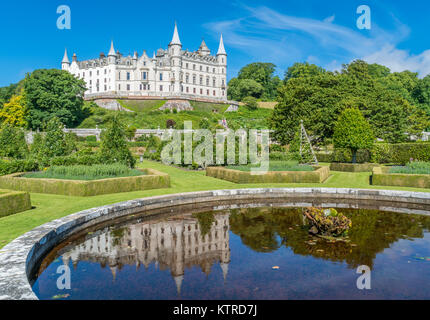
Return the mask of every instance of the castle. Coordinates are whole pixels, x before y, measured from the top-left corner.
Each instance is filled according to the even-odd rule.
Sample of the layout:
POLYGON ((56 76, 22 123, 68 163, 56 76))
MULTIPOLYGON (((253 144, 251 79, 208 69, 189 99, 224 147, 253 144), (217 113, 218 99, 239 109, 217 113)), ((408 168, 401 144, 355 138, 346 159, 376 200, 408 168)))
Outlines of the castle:
POLYGON ((218 264, 221 268, 224 280, 226 280, 230 258, 229 233, 229 212, 221 212, 215 214, 213 223, 209 232, 203 236, 198 221, 190 214, 181 219, 174 218, 163 220, 143 222, 128 226, 120 236, 116 235, 107 228, 95 233, 71 250, 62 253, 62 259, 65 265, 69 265, 71 261, 76 268, 79 261, 86 261, 98 263, 104 268, 109 267, 115 280, 118 274, 124 265, 135 265, 139 269, 142 265, 146 268, 153 263, 161 270, 169 269, 176 285, 178 294, 180 293, 185 270, 194 266, 199 266, 206 275, 210 275, 213 265, 218 264))
POLYGON ((178 29, 175 22, 173 37, 167 49, 159 49, 150 59, 145 50, 140 57, 136 51, 133 56, 123 56, 119 51, 115 51, 113 41, 107 57, 102 52, 99 58, 79 62, 75 53, 70 64, 66 48, 62 64, 62 70, 66 70, 86 82, 87 90, 85 94, 86 98, 117 96, 121 97, 164 98, 171 98, 202 99, 223 102, 227 101, 227 86, 226 82, 227 66, 227 56, 221 35, 218 51, 216 55, 212 55, 204 40, 197 51, 182 50, 182 44, 179 37, 178 29))

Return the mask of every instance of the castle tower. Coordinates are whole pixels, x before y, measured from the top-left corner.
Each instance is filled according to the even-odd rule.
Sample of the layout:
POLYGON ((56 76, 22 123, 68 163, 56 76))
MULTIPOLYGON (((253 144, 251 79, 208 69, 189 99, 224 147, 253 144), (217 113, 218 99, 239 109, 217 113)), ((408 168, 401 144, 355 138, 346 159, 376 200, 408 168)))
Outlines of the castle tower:
POLYGON ((222 34, 221 33, 219 48, 217 54, 217 60, 220 67, 220 75, 218 81, 220 82, 221 86, 221 93, 223 97, 225 97, 227 92, 227 79, 226 75, 227 59, 227 54, 224 47, 223 38, 222 34))
POLYGON ((204 39, 203 39, 201 44, 199 50, 198 49, 199 52, 202 56, 206 56, 210 55, 210 51, 205 42, 204 39))
POLYGON ((63 56, 62 65, 62 70, 68 70, 70 66, 70 62, 68 58, 67 49, 65 49, 64 58, 63 56))
POLYGON ((180 276, 175 276, 174 278, 177 289, 178 296, 180 296, 182 283, 183 281, 184 276, 182 275, 180 276))
POLYGON ((115 64, 116 62, 117 55, 115 50, 114 48, 114 44, 112 40, 111 42, 111 46, 110 50, 108 54, 108 63, 111 64, 115 64))
POLYGON ((182 44, 180 40, 176 21, 175 24, 172 40, 168 46, 171 59, 172 72, 171 77, 171 91, 178 94, 181 92, 180 71, 181 73, 181 54, 182 44))

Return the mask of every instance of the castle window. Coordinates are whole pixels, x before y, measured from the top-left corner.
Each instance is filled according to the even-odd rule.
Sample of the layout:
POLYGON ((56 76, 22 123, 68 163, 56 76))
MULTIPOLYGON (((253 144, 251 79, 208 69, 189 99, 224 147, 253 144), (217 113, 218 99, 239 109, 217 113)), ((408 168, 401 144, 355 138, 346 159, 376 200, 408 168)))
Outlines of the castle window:
POLYGON ((142 92, 142 85, 141 83, 139 87, 140 89, 142 92))
POLYGON ((186 83, 189 83, 189 76, 190 75, 186 74, 186 83))
POLYGON ((208 68, 207 66, 206 71, 209 72, 209 67, 208 68))
POLYGON ((92 75, 92 71, 90 71, 90 78, 92 75))
POLYGON ((196 94, 196 88, 193 88, 193 93, 196 94))
POLYGON ((213 94, 213 96, 216 96, 216 91, 214 89, 213 94))
POLYGON ((142 79, 145 80, 147 79, 147 72, 142 72, 142 79))
POLYGON ((130 74, 131 73, 127 72, 127 80, 130 80, 130 74))
POLYGON ((107 70, 105 68, 104 72, 105 76, 107 74, 107 70))
POLYGON ((186 87, 186 93, 189 93, 189 87, 186 87))
POLYGON ((225 84, 225 80, 223 78, 222 82, 222 86, 226 85, 225 84))
POLYGON ((150 90, 150 86, 149 83, 147 88, 149 89, 147 90, 150 90))
POLYGON ((210 80, 208 76, 206 79, 206 86, 209 86, 209 82, 210 80))
POLYGON ((216 73, 216 69, 214 67, 213 69, 213 73, 216 73))
POLYGON ((145 62, 144 60, 143 65, 146 66, 146 61, 145 62))
POLYGON ((203 78, 204 77, 200 76, 200 85, 203 85, 203 78))
POLYGON ((202 66, 200 66, 200 71, 202 71, 202 66))
POLYGON ((164 91, 163 90, 163 86, 161 84, 160 86, 160 92, 164 91))
POLYGON ((196 75, 193 75, 193 83, 195 86, 196 82, 196 75))
POLYGON ((118 88, 119 92, 121 89, 121 85, 119 83, 118 88))
POLYGON ((119 70, 118 75, 118 80, 121 80, 121 73, 119 70))
POLYGON ((197 69, 196 68, 196 65, 194 63, 193 65, 193 70, 197 69))
POLYGON ((163 73, 160 73, 159 77, 160 81, 163 81, 163 73))
POLYGON ((83 77, 85 77, 85 72, 83 72, 83 77))
POLYGON ((104 91, 107 91, 107 87, 108 86, 104 85, 104 91))
POLYGON ((131 85, 127 84, 127 91, 130 91, 130 86, 131 85))
POLYGON ((222 63, 224 63, 224 58, 222 58, 222 63))
POLYGON ((207 95, 209 96, 210 95, 210 91, 208 89, 207 91, 207 95))
POLYGON ((186 68, 188 69, 189 68, 189 64, 187 62, 186 64, 186 68))
POLYGON ((99 76, 99 70, 97 70, 97 76, 99 76))
POLYGON ((203 89, 200 89, 200 94, 203 95, 203 89))
POLYGON ((216 84, 216 78, 213 78, 213 85, 215 88, 216 84))

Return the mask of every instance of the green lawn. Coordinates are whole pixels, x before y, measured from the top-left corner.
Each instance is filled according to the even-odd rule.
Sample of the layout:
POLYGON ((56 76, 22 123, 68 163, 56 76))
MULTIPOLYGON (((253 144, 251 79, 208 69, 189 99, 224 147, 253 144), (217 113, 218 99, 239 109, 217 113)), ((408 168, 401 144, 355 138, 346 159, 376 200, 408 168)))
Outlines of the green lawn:
POLYGON ((326 187, 365 188, 397 190, 405 190, 423 192, 430 192, 430 189, 386 187, 370 186, 369 181, 370 173, 359 173, 333 172, 326 182, 321 184, 237 184, 230 182, 205 176, 205 171, 196 172, 183 170, 154 162, 146 161, 139 165, 143 168, 152 168, 170 174, 172 187, 168 189, 162 189, 88 197, 72 197, 55 195, 39 194, 31 194, 32 204, 35 208, 34 209, 3 218, 0 218, 0 248, 17 237, 36 227, 52 220, 58 218, 83 210, 95 207, 143 197, 175 193, 220 189, 252 188, 269 187, 326 187))

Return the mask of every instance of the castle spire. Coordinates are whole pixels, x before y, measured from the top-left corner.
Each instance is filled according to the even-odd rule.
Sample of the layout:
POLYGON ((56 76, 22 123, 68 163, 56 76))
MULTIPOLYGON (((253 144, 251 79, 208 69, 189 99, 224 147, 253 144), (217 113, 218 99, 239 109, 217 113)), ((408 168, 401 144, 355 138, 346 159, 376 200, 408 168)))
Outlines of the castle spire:
POLYGON ((62 63, 65 64, 70 64, 70 62, 68 58, 67 49, 65 49, 64 57, 63 58, 62 63))
POLYGON ((179 36, 178 31, 177 24, 175 20, 175 25, 173 37, 171 42, 170 45, 180 45, 182 46, 179 36))
POLYGON ((114 44, 112 39, 111 43, 111 47, 110 50, 108 54, 108 56, 116 56, 116 52, 114 48, 114 44))
POLYGON ((224 47, 223 38, 222 34, 221 34, 219 47, 217 55, 227 55, 224 47))
POLYGON ((182 283, 184 277, 183 276, 183 275, 179 276, 175 276, 174 279, 176 284, 178 296, 179 294, 180 296, 182 283))

